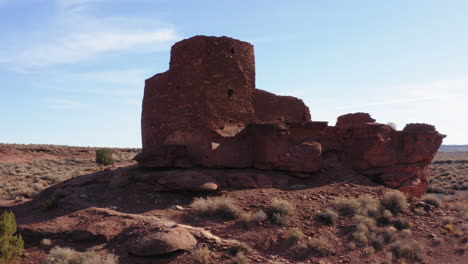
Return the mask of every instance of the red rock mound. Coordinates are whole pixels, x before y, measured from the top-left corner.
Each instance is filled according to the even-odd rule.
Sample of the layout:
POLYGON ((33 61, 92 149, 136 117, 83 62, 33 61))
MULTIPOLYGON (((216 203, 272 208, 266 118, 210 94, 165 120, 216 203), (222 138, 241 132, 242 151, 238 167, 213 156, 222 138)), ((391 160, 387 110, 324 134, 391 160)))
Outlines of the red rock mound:
MULTIPOLYGON (((300 177, 311 177, 313 172, 341 163, 385 185, 419 196, 428 188, 428 166, 445 136, 438 133, 433 126, 424 124, 409 124, 400 132, 387 125, 376 123, 368 113, 357 113, 340 116, 335 126, 328 126, 327 122, 312 122, 309 110, 302 100, 288 96, 279 96, 255 88, 255 67, 253 46, 249 43, 226 37, 215 37, 197 36, 177 43, 172 48, 169 70, 146 80, 142 116, 142 128, 143 150, 136 158, 141 166, 155 168, 165 167, 252 168, 303 173, 300 177)), ((189 180, 194 183, 194 191, 205 184, 204 179, 189 180)), ((207 185, 216 184, 207 179, 207 185)))

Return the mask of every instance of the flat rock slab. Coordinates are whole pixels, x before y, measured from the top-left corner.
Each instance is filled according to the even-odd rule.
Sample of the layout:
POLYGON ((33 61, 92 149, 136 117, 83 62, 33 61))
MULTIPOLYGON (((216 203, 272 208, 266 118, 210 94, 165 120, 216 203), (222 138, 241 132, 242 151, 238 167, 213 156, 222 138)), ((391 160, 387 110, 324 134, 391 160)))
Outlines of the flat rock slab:
POLYGON ((197 245, 197 241, 193 235, 185 229, 180 227, 174 227, 176 228, 165 229, 160 231, 156 233, 146 235, 138 238, 134 241, 129 241, 128 252, 134 255, 144 257, 163 255, 177 251, 182 250, 191 250, 197 245))
POLYGON ((158 180, 160 184, 174 190, 180 190, 203 191, 214 191, 218 189, 218 185, 216 181, 210 176, 198 171, 186 171, 176 170, 174 171, 170 171, 164 172, 158 180))

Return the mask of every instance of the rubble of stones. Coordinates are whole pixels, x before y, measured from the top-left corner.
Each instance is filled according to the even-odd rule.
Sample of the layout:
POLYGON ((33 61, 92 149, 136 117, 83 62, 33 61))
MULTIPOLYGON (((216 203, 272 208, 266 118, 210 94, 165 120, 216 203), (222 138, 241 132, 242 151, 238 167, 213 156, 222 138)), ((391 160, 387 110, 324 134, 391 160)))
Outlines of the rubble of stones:
MULTIPOLYGON (((142 113, 142 131, 143 151, 135 158, 141 167, 167 169, 182 168, 252 169, 298 173, 303 177, 313 177, 315 173, 329 166, 345 166, 382 184, 416 196, 422 195, 428 187, 429 165, 445 136, 437 132, 434 126, 425 124, 409 124, 400 132, 388 125, 376 123, 368 113, 347 114, 339 117, 334 127, 325 122, 312 121, 309 109, 300 99, 288 96, 279 96, 256 88, 254 50, 252 44, 227 37, 196 36, 179 42, 172 47, 169 70, 146 79, 142 113)), ((188 169, 165 178, 169 182, 179 177, 190 187, 191 181, 208 190, 217 189, 217 183, 195 176, 188 169)))

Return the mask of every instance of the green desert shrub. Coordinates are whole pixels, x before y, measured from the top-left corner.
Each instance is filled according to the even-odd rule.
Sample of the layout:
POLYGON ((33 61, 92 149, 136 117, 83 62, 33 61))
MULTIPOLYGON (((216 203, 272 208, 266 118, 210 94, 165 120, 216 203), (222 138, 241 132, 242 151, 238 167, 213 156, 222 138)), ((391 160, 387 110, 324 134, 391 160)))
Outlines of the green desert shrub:
POLYGON ((338 213, 337 213, 333 210, 329 208, 328 208, 324 210, 326 211, 321 211, 317 213, 317 219, 328 225, 334 225, 339 217, 338 213))
POLYGON ((393 214, 397 214, 407 209, 408 208, 408 204, 406 196, 401 192, 396 190, 394 190, 388 192, 384 194, 383 201, 382 199, 381 203, 386 209, 390 210, 393 214))
POLYGON ((115 161, 114 160, 112 155, 113 153, 111 149, 102 148, 97 150, 96 151, 96 163, 102 165, 108 166, 109 165, 113 165, 115 161))
POLYGON ((220 217, 226 219, 235 219, 240 215, 240 211, 234 203, 232 199, 227 197, 215 197, 211 198, 197 198, 192 202, 191 206, 195 211, 196 213, 207 216, 215 216, 220 217))
POLYGON ((333 203, 334 208, 340 215, 345 216, 354 216, 358 211, 360 207, 360 202, 354 199, 341 198, 337 198, 333 203))
POLYGON ((115 264, 119 263, 118 257, 112 254, 108 255, 101 255, 93 251, 79 252, 69 248, 55 247, 50 251, 47 259, 44 264, 115 264))
POLYGON ((13 256, 24 253, 24 242, 21 236, 17 232, 17 226, 14 214, 11 212, 4 212, 0 217, 0 263, 8 263, 13 256))

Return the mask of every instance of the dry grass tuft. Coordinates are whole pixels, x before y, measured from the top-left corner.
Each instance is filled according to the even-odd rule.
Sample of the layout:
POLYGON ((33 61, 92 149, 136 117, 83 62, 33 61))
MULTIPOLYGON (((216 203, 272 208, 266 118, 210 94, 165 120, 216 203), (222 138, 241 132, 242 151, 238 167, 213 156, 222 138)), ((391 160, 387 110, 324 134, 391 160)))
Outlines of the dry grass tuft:
POLYGON ((324 211, 319 211, 317 214, 317 219, 328 225, 334 225, 339 217, 338 213, 337 213, 333 210, 330 208, 328 208, 324 211))
POLYGON ((406 196, 402 192, 394 190, 388 192, 384 194, 383 201, 382 199, 381 203, 385 208, 389 210, 394 214, 398 214, 408 208, 408 204, 406 196))
POLYGON ((305 237, 304 233, 298 228, 293 228, 288 230, 288 238, 291 242, 296 243, 297 243, 304 239, 305 237))
POLYGON ((311 253, 316 254, 317 254, 322 257, 328 256, 334 254, 334 252, 330 245, 329 241, 323 237, 319 237, 317 238, 313 238, 309 241, 307 243, 307 248, 311 253))
POLYGON ((269 210, 270 213, 272 214, 289 215, 294 212, 294 208, 292 204, 288 201, 276 198, 273 198, 270 205, 269 210))
POLYGON ((271 202, 269 209, 268 207, 268 212, 270 219, 271 222, 276 225, 281 226, 287 226, 289 223, 289 215, 293 213, 294 212, 294 208, 292 204, 288 201, 276 198, 273 198, 271 202))
POLYGON ((82 252, 78 252, 70 248, 54 247, 50 252, 48 257, 44 264, 115 264, 119 263, 118 259, 115 255, 109 254, 111 255, 100 255, 93 251, 82 252))
POLYGON ((265 221, 267 218, 267 214, 262 210, 260 210, 253 213, 249 212, 242 213, 240 217, 240 221, 244 226, 244 227, 248 229, 252 227, 253 225, 258 224, 265 221))
POLYGON ((242 252, 238 252, 230 261, 229 263, 232 264, 245 264, 250 263, 250 259, 242 252))
POLYGON ((213 216, 220 217, 226 219, 235 219, 240 215, 240 211, 234 203, 232 199, 227 197, 215 197, 211 198, 197 198, 192 202, 191 206, 195 212, 201 215, 209 216, 213 216))
POLYGON ((190 252, 191 256, 191 259, 196 263, 204 264, 209 263, 209 262, 211 258, 211 251, 206 246, 202 246, 196 248, 190 252))
POLYGON ((433 206, 437 208, 440 208, 442 204, 441 200, 438 196, 431 194, 426 194, 425 196, 424 194, 423 200, 424 202, 433 206))
POLYGON ((381 206, 380 201, 376 199, 369 195, 365 195, 359 198, 360 206, 358 214, 366 216, 375 217, 379 214, 381 210, 381 206))
POLYGON ((360 207, 360 202, 354 199, 341 198, 337 198, 333 203, 334 208, 340 215, 345 216, 354 216, 358 211, 360 207))
POLYGON ((395 257, 408 262, 411 263, 421 262, 423 258, 423 252, 424 248, 423 245, 418 242, 410 240, 400 240, 402 241, 397 241, 394 246, 393 250, 395 257))
POLYGON ((456 218, 452 216, 443 216, 441 219, 443 224, 445 225, 449 224, 453 224, 456 218))
POLYGON ((51 246, 52 244, 52 240, 50 239, 42 239, 41 241, 41 245, 46 246, 51 246))

